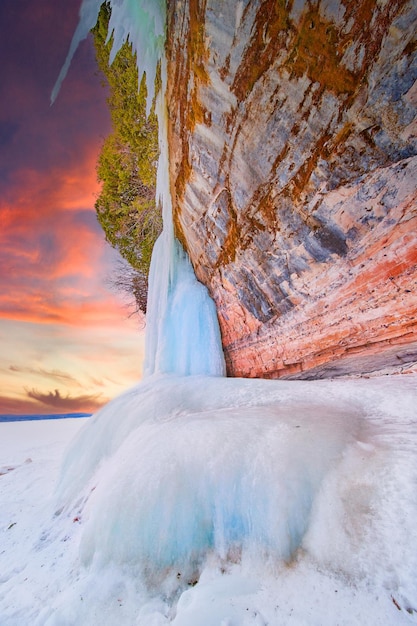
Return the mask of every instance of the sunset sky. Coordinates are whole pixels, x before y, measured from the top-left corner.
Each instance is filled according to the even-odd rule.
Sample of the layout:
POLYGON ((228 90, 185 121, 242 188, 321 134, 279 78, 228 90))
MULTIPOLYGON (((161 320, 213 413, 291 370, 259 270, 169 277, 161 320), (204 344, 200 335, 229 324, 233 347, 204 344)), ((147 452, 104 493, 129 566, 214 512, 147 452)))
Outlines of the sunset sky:
POLYGON ((86 41, 80 46, 55 104, 50 107, 50 94, 64 60, 78 18, 79 0, 0 0, 0 48, 2 61, 0 87, 0 413, 59 413, 94 410, 140 378, 143 347, 143 334, 139 318, 129 318, 125 302, 108 286, 119 257, 106 242, 95 215, 94 202, 99 189, 96 179, 95 164, 103 139, 111 131, 105 92, 95 63, 92 41, 86 41))

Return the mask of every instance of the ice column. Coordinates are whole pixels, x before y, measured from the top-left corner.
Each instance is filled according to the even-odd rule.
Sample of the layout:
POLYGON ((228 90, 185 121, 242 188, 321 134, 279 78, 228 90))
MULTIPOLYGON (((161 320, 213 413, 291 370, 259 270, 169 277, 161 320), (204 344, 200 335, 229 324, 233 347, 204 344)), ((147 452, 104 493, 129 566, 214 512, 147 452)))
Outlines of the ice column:
POLYGON ((162 203, 164 230, 155 245, 152 257, 149 281, 148 308, 146 336, 145 374, 164 373, 174 373, 182 375, 202 374, 207 375, 224 375, 225 370, 220 333, 215 306, 205 287, 196 280, 192 266, 181 246, 174 236, 172 217, 172 207, 169 183, 167 126, 167 115, 164 96, 166 85, 166 63, 163 57, 161 66, 162 90, 157 99, 157 110, 159 125, 159 144, 160 152, 157 177, 157 200, 162 203))

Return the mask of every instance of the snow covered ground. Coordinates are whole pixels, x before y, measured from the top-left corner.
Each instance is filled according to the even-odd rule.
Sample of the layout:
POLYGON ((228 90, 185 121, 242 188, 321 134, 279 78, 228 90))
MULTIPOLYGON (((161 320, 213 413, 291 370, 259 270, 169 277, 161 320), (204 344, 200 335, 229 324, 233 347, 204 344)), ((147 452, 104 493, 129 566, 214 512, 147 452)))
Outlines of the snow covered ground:
POLYGON ((172 376, 150 378, 106 406, 93 418, 34 422, 0 423, 0 626, 165 626, 276 626, 397 625, 417 623, 417 481, 417 376, 407 375, 369 379, 299 382, 172 376))

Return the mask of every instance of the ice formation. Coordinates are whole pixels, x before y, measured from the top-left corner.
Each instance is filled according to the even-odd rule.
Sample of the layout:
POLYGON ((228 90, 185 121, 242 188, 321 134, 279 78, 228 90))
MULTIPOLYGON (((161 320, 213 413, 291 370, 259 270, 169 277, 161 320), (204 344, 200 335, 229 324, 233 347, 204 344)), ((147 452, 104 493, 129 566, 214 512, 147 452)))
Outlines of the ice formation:
POLYGON ((146 347, 144 369, 145 375, 165 373, 174 373, 184 375, 194 375, 201 374, 218 376, 225 374, 225 367, 219 328, 215 306, 204 286, 196 280, 193 269, 187 255, 174 236, 172 216, 172 206, 169 183, 167 116, 164 94, 166 86, 166 64, 163 55, 161 59, 161 79, 162 87, 156 102, 156 111, 158 116, 159 154, 156 197, 162 206, 164 228, 154 247, 150 269, 146 337, 146 347))
POLYGON ((158 381, 146 382, 108 406, 88 425, 95 444, 83 433, 79 442, 75 442, 66 469, 67 483, 62 485, 64 500, 68 500, 68 489, 78 491, 97 479, 96 469, 106 456, 106 480, 98 484, 87 510, 89 519, 81 546, 84 562, 90 562, 95 554, 105 553, 105 558, 123 562, 133 560, 152 577, 170 567, 190 576, 198 570, 208 553, 213 552, 223 559, 244 549, 272 555, 277 558, 289 559, 299 545, 307 528, 311 507, 323 477, 348 444, 357 435, 358 421, 353 411, 335 410, 324 404, 292 404, 293 413, 286 407, 284 390, 262 381, 235 381, 220 379, 162 377, 158 381), (254 395, 258 392, 263 400, 254 403, 254 395), (91 457, 92 448, 97 454, 95 459, 91 457), (115 433, 115 438, 109 439, 109 432, 115 433))
MULTIPOLYGON (((226 624, 265 624, 257 616, 238 612, 239 601, 223 604, 216 580, 233 570, 233 575, 219 585, 234 594, 254 594, 259 589, 247 572, 255 571, 261 580, 266 571, 289 577, 282 568, 308 554, 318 571, 323 567, 353 581, 364 579, 382 589, 393 589, 405 607, 417 606, 414 584, 417 574, 416 544, 409 542, 417 512, 417 499, 412 487, 416 483, 415 391, 397 395, 392 382, 392 401, 376 386, 228 379, 221 377, 224 367, 215 309, 204 287, 196 281, 190 263, 173 236, 168 179, 166 114, 162 91, 157 100, 161 148, 157 187, 164 214, 164 231, 156 245, 151 268, 147 331, 146 379, 136 387, 108 404, 87 423, 67 452, 58 492, 59 512, 82 521, 79 558, 92 577, 115 565, 146 589, 141 599, 161 598, 151 616, 137 617, 137 624, 213 625, 226 624), (410 447, 401 454, 402 439, 410 435, 410 447), (391 530, 395 529, 395 549, 389 548, 391 530), (174 606, 179 597, 176 618, 164 602, 174 606), (399 422, 393 431, 386 424, 399 422), (195 589, 187 588, 201 578, 195 589)), ((162 46, 161 27, 165 20, 164 1, 112 0, 112 25, 117 43, 130 36, 148 77, 153 77, 162 46), (154 23, 156 29, 149 42, 138 25, 145 13, 146 35, 152 34, 148 24, 154 23)), ((75 44, 94 22, 100 2, 84 0, 75 44)), ((165 60, 161 56, 162 78, 165 83, 165 60)))
MULTIPOLYGON (((144 369, 145 375, 159 373, 174 373, 184 375, 224 375, 225 369, 220 333, 215 306, 204 286, 196 280, 192 266, 186 254, 174 236, 172 218, 172 208, 169 185, 167 130, 167 117, 162 88, 156 103, 158 116, 159 144, 160 152, 157 175, 157 199, 163 206, 163 230, 154 247, 149 278, 146 337, 146 347, 144 369)), ((161 65, 162 86, 166 85, 166 69, 164 59, 161 65)))
MULTIPOLYGON (((84 567, 96 577, 116 566, 147 587, 144 599, 159 595, 170 606, 182 591, 192 604, 179 603, 177 610, 191 617, 173 624, 221 624, 203 616, 210 606, 219 576, 226 587, 238 576, 241 594, 247 585, 258 591, 257 581, 270 581, 274 575, 287 579, 291 572, 290 561, 302 580, 306 569, 314 566, 317 577, 328 576, 326 584, 363 585, 384 597, 395 596, 404 608, 416 606, 417 546, 414 527, 417 514, 417 434, 415 377, 382 380, 294 382, 203 377, 153 376, 108 404, 86 424, 68 451, 59 490, 60 507, 82 521, 79 554, 84 567), (205 585, 189 589, 201 576, 205 585), (206 597, 201 607, 199 597, 206 597)), ((335 623, 318 619, 310 624, 335 623)), ((226 616, 233 613, 228 599, 226 616)), ((258 624, 238 620, 231 624, 258 624)))

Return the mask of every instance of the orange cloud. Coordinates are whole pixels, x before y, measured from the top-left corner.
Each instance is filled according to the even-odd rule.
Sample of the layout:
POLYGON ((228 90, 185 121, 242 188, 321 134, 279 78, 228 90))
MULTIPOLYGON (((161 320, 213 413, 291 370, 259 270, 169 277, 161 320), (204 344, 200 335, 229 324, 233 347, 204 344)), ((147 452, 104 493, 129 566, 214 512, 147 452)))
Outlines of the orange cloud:
POLYGON ((10 365, 8 369, 12 372, 22 374, 33 374, 40 377, 59 381, 59 382, 68 383, 74 385, 78 387, 82 387, 81 383, 74 377, 67 373, 56 369, 52 370, 47 370, 43 368, 27 367, 22 367, 14 365, 10 365))
POLYGON ((91 395, 80 395, 72 398, 70 395, 62 396, 60 391, 58 389, 45 393, 33 389, 31 390, 26 390, 27 397, 34 400, 41 405, 41 407, 44 411, 44 407, 52 407, 57 413, 78 412, 94 412, 104 404, 109 399, 101 397, 101 394, 91 395))
POLYGON ((126 316, 127 308, 109 296, 96 301, 74 302, 61 299, 59 302, 45 301, 40 293, 33 295, 28 302, 22 302, 20 294, 2 296, 0 302, 0 319, 29 322, 37 324, 64 324, 72 326, 109 326, 117 324, 126 316))
POLYGON ((43 172, 19 172, 4 199, 0 199, 0 265, 2 269, 0 277, 0 318, 4 318, 44 323, 56 322, 77 325, 109 322, 124 315, 122 303, 107 287, 108 278, 114 266, 114 255, 104 240, 104 234, 97 222, 93 206, 94 199, 90 189, 98 190, 93 163, 93 155, 90 150, 83 161, 77 161, 72 170, 52 172, 47 186, 43 172), (26 192, 20 190, 26 180, 26 192))
POLYGON ((100 400, 91 396, 82 396, 69 398, 61 397, 57 401, 48 403, 42 400, 42 393, 38 398, 36 390, 31 397, 28 392, 26 398, 16 398, 5 395, 0 395, 0 414, 7 415, 20 415, 24 414, 31 415, 35 414, 42 415, 73 413, 81 412, 84 413, 93 413, 100 409, 107 401, 104 397, 100 400))
POLYGON ((6 395, 0 395, 0 414, 6 415, 11 414, 11 415, 28 414, 47 414, 52 413, 55 411, 43 409, 41 412, 39 403, 29 399, 11 397, 6 395))
POLYGON ((37 324, 0 320, 0 341, 2 348, 0 355, 0 386, 3 391, 3 398, 0 394, 0 413, 36 413, 70 411, 94 411, 109 398, 113 397, 140 379, 143 338, 130 321, 114 319, 111 325, 71 326, 63 324, 37 324))

